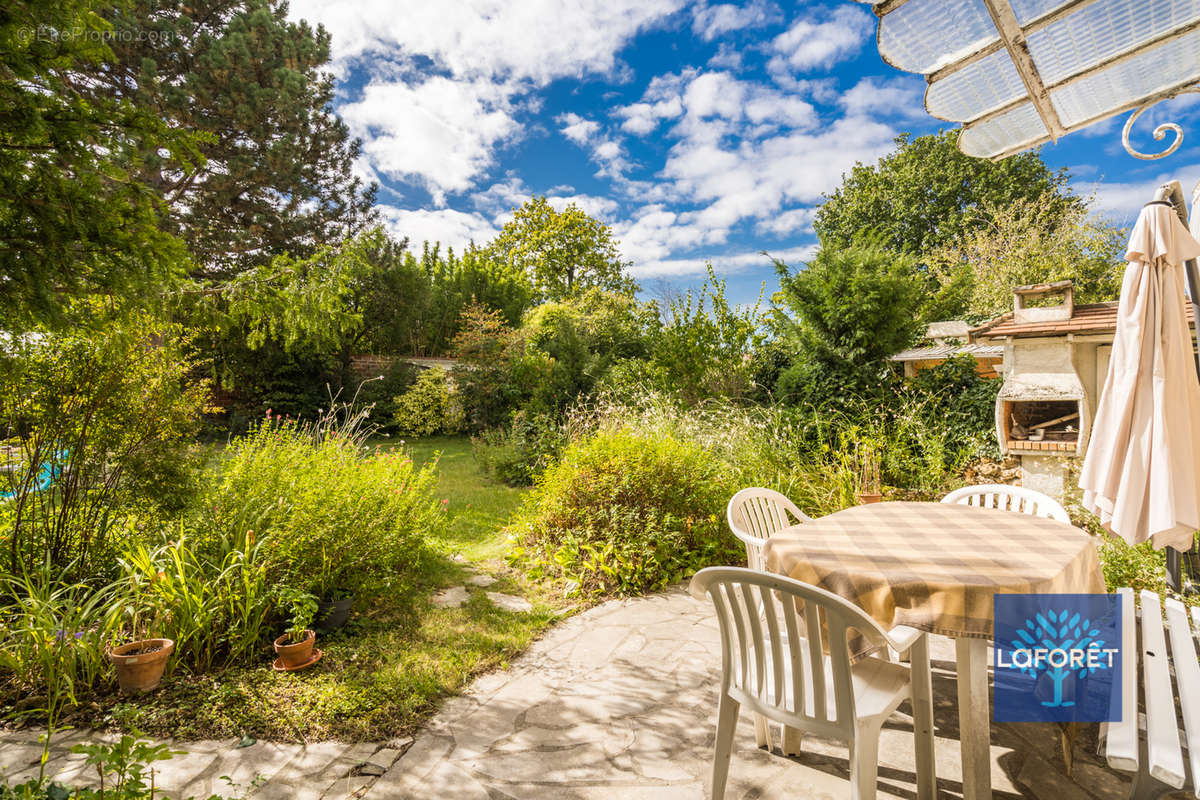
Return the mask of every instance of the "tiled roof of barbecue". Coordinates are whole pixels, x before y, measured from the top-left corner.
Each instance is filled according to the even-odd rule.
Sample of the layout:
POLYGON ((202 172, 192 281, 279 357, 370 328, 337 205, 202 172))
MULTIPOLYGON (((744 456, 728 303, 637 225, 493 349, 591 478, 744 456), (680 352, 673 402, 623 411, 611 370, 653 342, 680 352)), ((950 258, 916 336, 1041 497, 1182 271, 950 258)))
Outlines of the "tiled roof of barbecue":
POLYGON ((1003 356, 1004 348, 1003 344, 966 344, 962 345, 942 344, 936 344, 928 346, 908 349, 892 356, 890 360, 899 362, 914 361, 941 360, 965 353, 971 354, 978 358, 999 358, 1003 356))
MULTIPOLYGON (((982 341, 1006 338, 1038 337, 1074 334, 1115 332, 1119 302, 1110 302, 1076 305, 1072 316, 1069 320, 1046 321, 1023 323, 1014 322, 1014 312, 1008 312, 970 330, 971 341, 982 341)), ((1191 303, 1185 303, 1187 319, 1191 325, 1193 316, 1191 303)))

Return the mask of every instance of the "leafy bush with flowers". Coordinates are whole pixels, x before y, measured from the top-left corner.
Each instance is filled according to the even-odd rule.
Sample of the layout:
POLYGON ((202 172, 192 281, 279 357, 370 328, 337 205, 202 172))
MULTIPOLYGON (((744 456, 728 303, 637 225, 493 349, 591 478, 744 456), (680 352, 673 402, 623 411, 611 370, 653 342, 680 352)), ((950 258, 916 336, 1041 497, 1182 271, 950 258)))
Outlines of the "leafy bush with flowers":
POLYGON ((417 468, 403 452, 367 448, 363 416, 336 409, 316 422, 304 423, 268 417, 245 436, 233 442, 203 488, 197 513, 186 522, 201 552, 216 564, 231 550, 255 554, 267 584, 286 586, 324 598, 351 590, 361 599, 384 595, 397 600, 409 593, 428 553, 428 537, 445 519, 434 496, 436 465, 417 468))
POLYGON ((618 425, 601 429, 567 447, 560 462, 546 470, 508 530, 516 544, 509 557, 524 564, 533 577, 563 578, 571 590, 582 594, 635 594, 659 589, 707 565, 736 563, 744 557, 739 543, 725 531, 724 505, 735 489, 734 470, 697 444, 660 432, 638 430, 618 425))

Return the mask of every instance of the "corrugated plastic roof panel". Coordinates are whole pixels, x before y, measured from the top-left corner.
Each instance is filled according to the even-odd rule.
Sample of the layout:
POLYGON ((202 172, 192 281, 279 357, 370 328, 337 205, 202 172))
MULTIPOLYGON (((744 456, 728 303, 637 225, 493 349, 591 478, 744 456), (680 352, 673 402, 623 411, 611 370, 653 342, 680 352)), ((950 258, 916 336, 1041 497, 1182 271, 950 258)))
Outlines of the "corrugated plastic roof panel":
POLYGON ((936 118, 965 123, 959 149, 974 156, 998 158, 1050 140, 1113 115, 1162 100, 1200 84, 1200 0, 887 0, 875 4, 880 55, 898 69, 927 74, 926 109, 936 118))

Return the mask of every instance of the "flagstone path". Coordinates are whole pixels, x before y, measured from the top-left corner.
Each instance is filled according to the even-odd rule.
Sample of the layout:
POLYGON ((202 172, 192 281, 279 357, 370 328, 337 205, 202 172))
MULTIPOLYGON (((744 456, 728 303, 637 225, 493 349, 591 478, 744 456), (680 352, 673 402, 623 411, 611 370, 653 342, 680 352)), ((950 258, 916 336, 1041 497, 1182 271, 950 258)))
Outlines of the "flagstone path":
MULTIPOLYGON (((228 775, 245 787, 259 774, 265 779, 254 798, 323 798, 499 800, 600 800, 690 800, 707 796, 720 660, 716 623, 711 608, 676 589, 656 596, 605 603, 555 626, 507 669, 478 678, 462 696, 450 699, 412 742, 292 745, 261 743, 238 749, 233 741, 182 743, 188 754, 164 763, 156 782, 174 796, 227 792, 219 776, 228 775)), ((1090 800, 1128 797, 1129 782, 1096 759, 1094 725, 1076 743, 1073 777, 1065 775, 1053 727, 1036 725, 994 725, 992 731, 992 781, 996 800, 1090 800)), ((849 790, 846 746, 806 737, 801 755, 791 758, 755 748, 751 715, 741 715, 727 794, 730 798, 847 798, 849 790)), ((934 637, 936 744, 939 796, 961 797, 952 642, 934 637)), ((880 750, 879 793, 882 798, 915 799, 911 722, 906 703, 884 729, 880 750)), ((37 756, 30 736, 0 737, 0 762, 11 775, 37 756)), ((56 746, 50 772, 78 775, 79 759, 56 746)))

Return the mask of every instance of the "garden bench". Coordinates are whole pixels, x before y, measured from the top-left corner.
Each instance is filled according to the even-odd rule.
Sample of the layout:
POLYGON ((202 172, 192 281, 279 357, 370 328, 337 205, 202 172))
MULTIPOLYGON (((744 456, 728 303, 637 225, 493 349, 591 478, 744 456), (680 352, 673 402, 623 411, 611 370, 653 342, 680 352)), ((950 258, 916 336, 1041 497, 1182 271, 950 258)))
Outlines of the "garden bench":
POLYGON ((1200 798, 1196 777, 1200 772, 1200 663, 1197 659, 1193 626, 1200 631, 1200 608, 1191 608, 1191 623, 1184 605, 1174 598, 1166 600, 1166 631, 1158 594, 1142 590, 1140 614, 1135 613, 1133 589, 1123 587, 1117 591, 1122 597, 1122 721, 1102 726, 1101 742, 1108 765, 1116 769, 1135 773, 1130 797, 1136 800, 1148 800, 1185 787, 1190 773, 1193 796, 1200 798), (1139 684, 1144 698, 1144 714, 1138 713, 1139 684), (1176 696, 1183 716, 1182 736, 1176 708, 1176 696), (1188 764, 1185 770, 1185 751, 1188 764))

